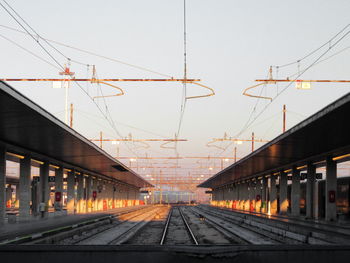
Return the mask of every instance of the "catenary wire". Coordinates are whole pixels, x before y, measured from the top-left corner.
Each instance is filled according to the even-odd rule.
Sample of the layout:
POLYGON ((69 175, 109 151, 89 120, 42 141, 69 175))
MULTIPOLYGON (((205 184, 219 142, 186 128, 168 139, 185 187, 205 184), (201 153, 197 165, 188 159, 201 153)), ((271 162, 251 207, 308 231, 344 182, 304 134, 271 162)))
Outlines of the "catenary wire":
MULTIPOLYGON (((63 43, 55 40, 53 40, 39 36, 42 39, 56 44, 62 46, 87 54, 104 59, 121 64, 131 67, 148 72, 156 74, 162 76, 170 78, 173 78, 173 76, 149 69, 144 67, 129 63, 113 58, 90 51, 84 49, 69 45, 63 43)), ((1 27, 14 31, 25 34, 27 34, 26 32, 7 26, 3 25, 0 25, 0 27, 1 27)))

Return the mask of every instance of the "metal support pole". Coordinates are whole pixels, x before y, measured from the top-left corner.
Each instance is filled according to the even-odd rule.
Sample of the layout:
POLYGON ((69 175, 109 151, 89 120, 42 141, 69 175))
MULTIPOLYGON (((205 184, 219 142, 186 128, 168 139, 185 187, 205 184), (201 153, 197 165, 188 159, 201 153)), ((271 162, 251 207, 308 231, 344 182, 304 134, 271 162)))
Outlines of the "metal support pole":
POLYGON ((237 147, 234 147, 234 163, 236 163, 237 159, 237 147))
POLYGON ((252 132, 252 153, 254 150, 254 132, 252 132))
POLYGON ((73 105, 71 102, 70 107, 70 128, 73 128, 73 105))

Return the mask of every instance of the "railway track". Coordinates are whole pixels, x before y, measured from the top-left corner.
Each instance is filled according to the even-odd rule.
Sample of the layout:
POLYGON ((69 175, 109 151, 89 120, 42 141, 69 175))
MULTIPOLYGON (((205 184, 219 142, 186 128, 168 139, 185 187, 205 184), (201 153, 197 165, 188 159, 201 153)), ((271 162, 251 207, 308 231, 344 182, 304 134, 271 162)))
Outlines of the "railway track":
POLYGON ((174 207, 170 210, 163 232, 162 237, 160 241, 160 245, 175 245, 179 244, 184 245, 184 244, 188 245, 192 244, 193 245, 197 245, 199 244, 191 228, 182 212, 181 207, 174 207))

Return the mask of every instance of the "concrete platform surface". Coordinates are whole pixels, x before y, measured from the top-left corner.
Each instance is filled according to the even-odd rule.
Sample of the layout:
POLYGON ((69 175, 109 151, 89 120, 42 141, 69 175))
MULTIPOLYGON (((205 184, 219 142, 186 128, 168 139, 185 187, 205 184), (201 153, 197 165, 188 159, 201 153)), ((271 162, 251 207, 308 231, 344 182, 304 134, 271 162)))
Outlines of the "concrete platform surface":
POLYGON ((60 228, 90 220, 94 220, 100 218, 114 215, 120 213, 124 212, 133 208, 138 209, 148 207, 143 205, 142 206, 126 207, 113 209, 105 211, 102 211, 84 214, 65 215, 56 217, 51 217, 44 219, 34 219, 30 221, 26 222, 12 224, 6 223, 0 227, 0 243, 6 240, 15 239, 13 238, 39 233, 44 231, 48 231, 53 229, 60 228))

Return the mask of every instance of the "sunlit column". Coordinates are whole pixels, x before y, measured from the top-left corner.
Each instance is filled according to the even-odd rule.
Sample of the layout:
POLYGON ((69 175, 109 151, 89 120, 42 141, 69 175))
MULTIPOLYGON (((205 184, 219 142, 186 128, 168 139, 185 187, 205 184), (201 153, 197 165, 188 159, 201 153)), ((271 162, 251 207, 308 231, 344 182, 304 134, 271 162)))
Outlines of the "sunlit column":
POLYGON ((257 179, 256 184, 256 202, 255 211, 257 212, 261 212, 262 193, 261 189, 262 185, 261 183, 261 179, 257 179))
POLYGON ((292 172, 292 176, 291 195, 291 214, 294 216, 299 216, 300 214, 300 172, 295 168, 297 167, 293 167, 292 172))
POLYGON ((2 225, 4 224, 6 208, 6 202, 5 204, 6 196, 5 198, 6 192, 6 188, 5 190, 6 182, 6 148, 1 145, 0 146, 0 225, 2 225))
POLYGON ((31 182, 31 160, 30 156, 25 156, 24 159, 20 159, 20 177, 19 182, 20 186, 19 201, 20 201, 19 208, 19 221, 25 222, 26 221, 30 220, 30 208, 31 194, 30 190, 31 182))
POLYGON ((254 197, 253 182, 251 181, 249 181, 248 188, 248 209, 249 211, 253 211, 253 201, 252 201, 254 197))
POLYGON ((309 163, 307 166, 307 174, 306 193, 306 217, 309 218, 314 218, 314 195, 315 191, 316 175, 316 168, 313 164, 309 163))
POLYGON ((251 211, 254 212, 255 212, 256 208, 255 210, 256 204, 256 179, 252 179, 251 184, 251 211))
POLYGON ((117 191, 116 186, 114 183, 112 187, 113 187, 112 205, 113 210, 115 207, 116 209, 116 189, 117 191))
POLYGON ((76 175, 77 181, 77 213, 81 213, 84 212, 83 209, 83 195, 84 187, 83 174, 81 173, 80 175, 76 175))
POLYGON ((47 218, 48 216, 49 202, 49 198, 50 192, 48 178, 49 180, 49 164, 46 160, 44 163, 40 165, 40 187, 41 195, 40 193, 41 198, 39 208, 41 215, 42 218, 47 218))
POLYGON ((272 174, 270 178, 270 213, 273 215, 277 213, 277 196, 276 179, 276 175, 274 175, 272 174))
POLYGON ((325 204, 326 204, 325 219, 328 221, 335 221, 337 218, 337 209, 336 205, 337 189, 337 165, 335 161, 333 161, 331 157, 327 157, 326 162, 326 176, 325 195, 325 199, 326 197, 325 204))
POLYGON ((55 211, 59 213, 61 213, 63 205, 63 168, 62 166, 56 169, 55 170, 55 211))
POLYGON ((280 201, 279 199, 280 205, 280 214, 286 214, 288 209, 287 189, 287 174, 282 171, 280 172, 279 187, 279 193, 280 201))
POLYGON ((87 213, 92 211, 92 190, 93 192, 92 184, 92 180, 91 176, 89 176, 85 178, 86 182, 86 197, 85 204, 86 202, 85 209, 86 207, 85 212, 87 213))
POLYGON ((244 185, 245 198, 245 202, 244 209, 247 211, 249 211, 250 198, 249 197, 249 183, 247 182, 245 182, 244 185))
POLYGON ((94 178, 92 181, 93 186, 91 187, 93 187, 92 194, 93 194, 92 197, 92 211, 98 211, 98 201, 97 197, 98 193, 97 185, 98 181, 97 178, 94 178), (96 195, 95 197, 93 196, 96 195), (95 191, 95 195, 94 193, 95 191))
POLYGON ((262 213, 266 213, 267 211, 267 186, 268 188, 267 182, 267 178, 264 176, 262 179, 262 189, 261 200, 262 198, 261 211, 262 213))
POLYGON ((75 210, 75 172, 73 169, 72 171, 67 173, 67 213, 70 214, 74 214, 75 210))
POLYGON ((97 182, 97 190, 98 188, 97 195, 97 211, 103 210, 103 185, 102 180, 99 179, 97 182))
POLYGON ((59 214, 62 210, 63 198, 63 177, 64 169, 62 166, 56 169, 55 168, 55 202, 54 207, 55 205, 55 211, 59 212, 59 214), (56 201, 56 198, 57 199, 59 200, 56 201))

